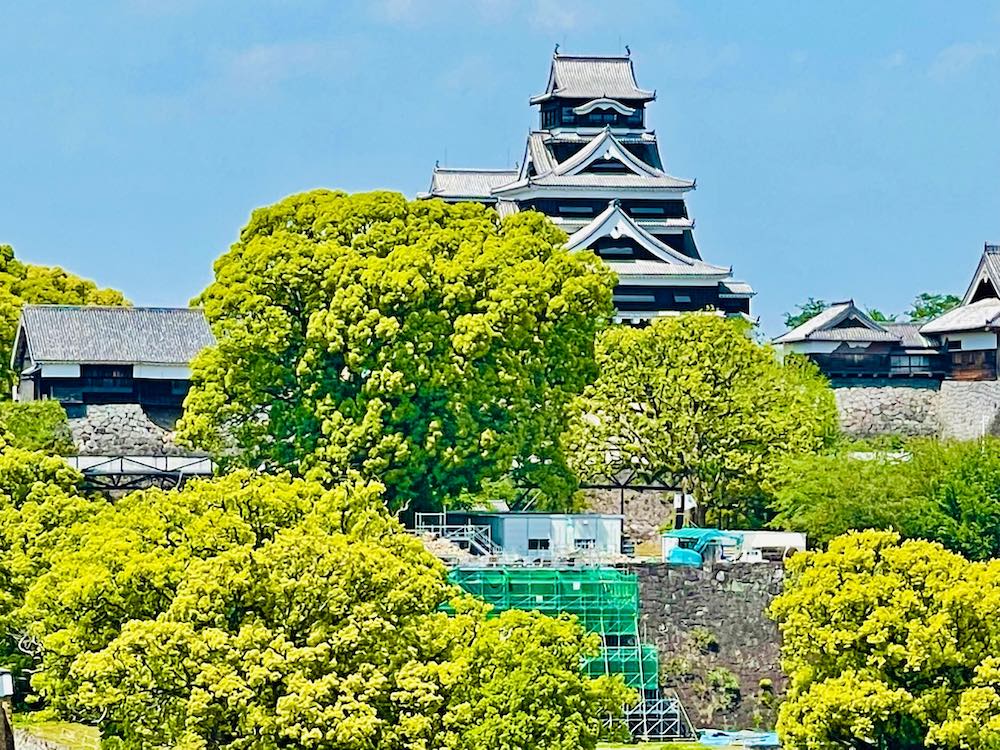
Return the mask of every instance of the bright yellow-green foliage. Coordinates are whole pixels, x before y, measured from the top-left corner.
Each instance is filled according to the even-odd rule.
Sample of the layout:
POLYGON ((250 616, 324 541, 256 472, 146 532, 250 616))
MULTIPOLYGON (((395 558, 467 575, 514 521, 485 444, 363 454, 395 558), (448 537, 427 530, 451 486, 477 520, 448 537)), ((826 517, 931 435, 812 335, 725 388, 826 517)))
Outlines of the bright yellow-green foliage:
POLYGON ((0 665, 17 669, 29 665, 31 658, 18 644, 25 635, 24 622, 16 615, 27 589, 49 566, 54 556, 74 543, 73 525, 104 505, 101 499, 84 497, 78 489, 83 477, 60 458, 11 446, 6 436, 0 436, 0 568, 3 584, 0 588, 0 665))
POLYGON ((591 253, 570 254, 562 248, 566 236, 539 214, 528 212, 500 221, 495 211, 473 204, 451 206, 438 201, 409 202, 396 193, 347 194, 315 190, 255 211, 236 244, 215 263, 215 279, 196 302, 204 306, 219 342, 199 355, 179 432, 182 439, 217 452, 234 444, 237 463, 269 470, 284 469, 338 482, 351 470, 384 483, 389 507, 427 508, 516 468, 564 495, 573 488, 558 441, 564 425, 565 404, 595 377, 594 333, 611 312, 612 276, 591 253))
POLYGON ((619 679, 590 680, 581 674, 581 658, 595 653, 599 644, 572 621, 516 611, 487 619, 483 606, 448 585, 445 568, 385 511, 379 486, 356 483, 328 490, 312 482, 238 472, 220 479, 192 483, 182 491, 136 493, 105 512, 31 590, 26 608, 37 624, 34 631, 45 650, 45 670, 34 683, 64 715, 99 722, 107 748, 275 749, 288 747, 368 750, 372 748, 595 748, 603 717, 631 697, 619 679), (449 616, 439 609, 448 600, 457 614, 449 616))
POLYGON ((313 484, 283 476, 261 477, 245 470, 214 480, 192 480, 181 491, 152 489, 133 493, 107 506, 76 529, 75 542, 61 550, 50 570, 35 581, 18 616, 45 649, 43 668, 35 679, 35 686, 57 708, 72 703, 76 684, 70 677, 70 665, 81 653, 106 647, 127 620, 153 618, 167 608, 187 570, 193 561, 243 545, 260 545, 278 531, 301 520, 320 497, 320 489, 313 484))
POLYGON ((869 460, 859 460, 844 453, 793 458, 776 473, 771 485, 776 513, 775 526, 805 532, 812 544, 823 544, 846 531, 871 528, 896 530, 907 538, 922 538, 941 542, 945 547, 972 559, 1000 558, 1000 438, 986 438, 980 441, 943 441, 917 438, 869 460))
POLYGON ((828 443, 836 432, 836 413, 832 393, 812 366, 796 358, 778 362, 772 350, 751 340, 746 322, 704 314, 661 319, 644 329, 619 327, 604 331, 597 345, 600 378, 575 402, 575 418, 567 440, 567 450, 580 476, 609 476, 623 470, 638 472, 639 480, 664 480, 693 493, 702 512, 713 522, 747 523, 753 513, 741 499, 754 495, 784 455, 815 452, 828 443))
POLYGON ((831 748, 920 748, 928 744, 958 748, 1000 748, 1000 698, 996 654, 1000 653, 1000 561, 974 564, 930 541, 901 541, 894 532, 869 531, 848 534, 832 541, 827 551, 801 554, 791 559, 785 592, 773 602, 772 611, 782 632, 782 664, 791 681, 787 697, 779 710, 778 730, 785 748, 818 750, 831 748))
POLYGON ((65 410, 59 402, 54 400, 41 401, 0 402, 0 428, 5 432, 10 443, 14 447, 53 454, 70 454, 74 448, 65 410))
POLYGON ((4 393, 8 392, 15 375, 10 368, 11 351, 22 304, 112 305, 116 306, 128 304, 122 294, 116 290, 98 288, 94 282, 75 276, 58 267, 25 264, 15 259, 12 246, 0 244, 0 376, 4 393))

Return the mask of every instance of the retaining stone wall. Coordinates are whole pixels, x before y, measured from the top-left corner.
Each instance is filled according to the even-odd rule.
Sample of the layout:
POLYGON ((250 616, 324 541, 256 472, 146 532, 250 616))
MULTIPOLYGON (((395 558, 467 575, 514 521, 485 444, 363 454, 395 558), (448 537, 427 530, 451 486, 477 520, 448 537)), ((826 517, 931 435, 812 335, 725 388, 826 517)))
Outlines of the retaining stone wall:
MULTIPOLYGON (((673 521, 674 493, 654 490, 647 491, 625 490, 624 495, 624 514, 623 531, 625 535, 635 542, 654 541, 659 545, 659 529, 673 521)), ((587 507, 591 512, 614 514, 620 514, 623 508, 621 491, 617 490, 599 490, 589 489, 583 491, 587 501, 587 507)))
POLYGON ((974 439, 983 434, 1000 434, 1000 381, 952 381, 946 380, 941 383, 939 388, 917 387, 904 385, 883 385, 836 387, 834 391, 842 430, 847 434, 856 437, 870 437, 882 435, 927 436, 962 439, 974 439))
POLYGON ((640 585, 640 633, 644 641, 658 646, 662 685, 677 690, 694 724, 699 727, 734 728, 773 727, 776 705, 786 682, 779 663, 780 639, 775 623, 767 616, 767 608, 783 586, 784 568, 780 563, 718 565, 710 569, 682 568, 660 563, 634 566, 640 585), (738 696, 722 685, 733 677, 738 685, 738 696))
POLYGON ((1000 413, 1000 381, 944 381, 941 385, 936 405, 938 419, 941 425, 941 437, 962 439, 976 439, 984 434, 995 435, 1000 434, 998 423, 998 413, 1000 413))
POLYGON ((108 405, 88 405, 86 417, 69 419, 69 424, 74 444, 80 455, 177 455, 186 453, 174 444, 172 432, 154 423, 138 404, 112 404, 108 405))
POLYGON ((936 389, 893 386, 856 386, 835 388, 834 392, 842 431, 856 437, 869 437, 888 434, 911 436, 931 436, 939 434, 940 427, 935 406, 939 393, 936 389))

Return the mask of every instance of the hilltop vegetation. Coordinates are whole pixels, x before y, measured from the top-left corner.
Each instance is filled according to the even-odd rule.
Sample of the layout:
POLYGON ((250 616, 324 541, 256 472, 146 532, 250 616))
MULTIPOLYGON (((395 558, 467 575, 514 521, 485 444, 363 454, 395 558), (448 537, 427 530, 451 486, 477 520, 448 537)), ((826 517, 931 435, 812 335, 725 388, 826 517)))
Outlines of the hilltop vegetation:
POLYGON ((448 205, 438 201, 408 201, 398 194, 313 191, 256 211, 235 245, 215 263, 215 279, 200 297, 219 342, 194 361, 192 388, 180 428, 180 439, 223 455, 230 464, 291 471, 336 483, 353 473, 383 481, 390 509, 424 510, 511 471, 566 502, 575 487, 560 445, 567 402, 595 377, 594 337, 611 313, 612 275, 593 254, 564 251, 565 235, 542 216, 528 211, 500 222, 495 211, 473 204, 448 205))
POLYGON ((918 750, 927 746, 951 748, 996 748, 1000 741, 1000 561, 974 564, 930 541, 902 541, 894 532, 850 533, 831 542, 828 550, 796 556, 791 559, 785 592, 773 602, 773 611, 782 633, 783 668, 791 679, 788 694, 779 711, 778 729, 784 748, 815 750, 841 748, 918 750))
POLYGON ((14 384, 16 374, 10 369, 11 353, 21 307, 25 304, 109 305, 116 306, 129 304, 121 292, 112 289, 100 288, 92 281, 78 277, 58 267, 26 264, 16 259, 11 245, 0 244, 0 382, 6 395, 0 398, 9 398, 10 387, 14 384))

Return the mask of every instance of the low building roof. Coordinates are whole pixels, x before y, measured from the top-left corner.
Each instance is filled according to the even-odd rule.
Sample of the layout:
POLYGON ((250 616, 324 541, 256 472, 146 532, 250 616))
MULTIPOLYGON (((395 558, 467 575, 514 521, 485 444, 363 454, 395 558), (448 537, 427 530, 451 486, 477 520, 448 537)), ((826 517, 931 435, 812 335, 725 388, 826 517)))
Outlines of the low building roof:
POLYGON ((205 347, 214 345, 215 339, 202 309, 193 308, 111 307, 52 305, 25 305, 22 310, 13 356, 15 361, 25 347, 35 363, 56 362, 82 363, 187 365, 205 347))
POLYGON ((907 349, 937 349, 937 343, 920 332, 921 327, 921 323, 897 322, 880 324, 888 331, 899 338, 900 345, 907 349))
POLYGON ((835 303, 813 317, 774 340, 776 344, 794 343, 812 340, 870 342, 899 342, 900 336, 889 331, 856 306, 852 299, 843 302, 835 303))
POLYGON ((494 199, 492 193, 493 189, 514 181, 518 176, 518 170, 508 169, 435 168, 432 174, 431 186, 425 197, 437 197, 449 199, 465 199, 481 201, 489 201, 494 199))
POLYGON ((1000 326, 1000 299, 990 297, 968 304, 964 304, 923 325, 920 329, 921 334, 939 334, 995 328, 1000 326))
POLYGON ((544 93, 531 97, 530 104, 538 104, 551 98, 590 99, 605 98, 632 101, 649 101, 655 99, 655 92, 641 89, 637 85, 631 58, 627 56, 585 56, 563 55, 556 53, 553 58, 547 85, 544 93))

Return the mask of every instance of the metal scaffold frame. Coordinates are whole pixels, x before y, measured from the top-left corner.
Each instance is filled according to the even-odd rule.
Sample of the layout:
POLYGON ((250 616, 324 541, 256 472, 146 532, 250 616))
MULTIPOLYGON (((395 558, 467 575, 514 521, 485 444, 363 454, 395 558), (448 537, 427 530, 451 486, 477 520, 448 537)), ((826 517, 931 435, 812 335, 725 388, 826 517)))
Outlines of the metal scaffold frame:
POLYGON ((571 614, 586 631, 601 636, 601 653, 585 661, 582 668, 588 676, 621 675, 627 685, 640 692, 641 700, 634 706, 626 707, 623 718, 611 720, 625 723, 634 738, 659 739, 680 739, 694 736, 693 728, 676 695, 660 691, 658 654, 655 646, 641 643, 639 632, 639 589, 636 575, 612 568, 588 567, 547 568, 518 566, 458 567, 450 572, 451 581, 467 592, 491 604, 497 613, 512 609, 535 611, 548 615, 571 614))

